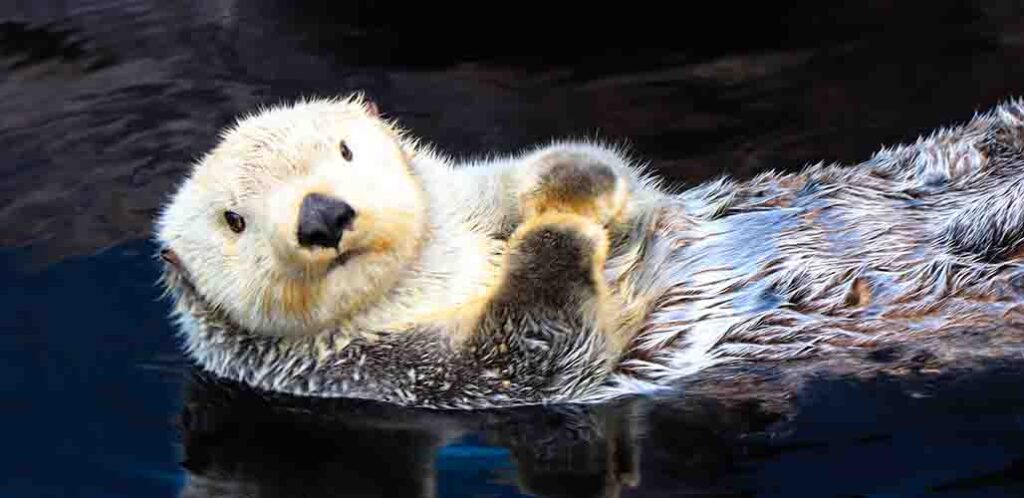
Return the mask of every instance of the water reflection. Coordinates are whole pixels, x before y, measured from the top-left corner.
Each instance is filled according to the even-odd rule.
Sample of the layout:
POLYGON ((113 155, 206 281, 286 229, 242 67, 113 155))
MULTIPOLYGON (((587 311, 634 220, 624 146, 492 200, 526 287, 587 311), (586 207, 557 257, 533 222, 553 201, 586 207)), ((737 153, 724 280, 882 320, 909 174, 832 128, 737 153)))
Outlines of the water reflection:
POLYGON ((761 412, 745 404, 727 409, 722 405, 708 405, 696 400, 663 406, 656 424, 646 425, 653 401, 636 399, 607 405, 543 407, 477 412, 443 412, 406 409, 382 404, 340 400, 297 400, 293 398, 272 398, 195 373, 188 385, 184 410, 181 416, 188 482, 183 497, 229 496, 434 496, 440 488, 452 495, 468 495, 472 491, 503 495, 521 493, 544 496, 620 496, 624 491, 642 488, 641 450, 645 439, 656 442, 656 449, 685 455, 667 475, 675 475, 675 491, 708 491, 706 478, 721 473, 731 449, 727 442, 738 435, 760 430, 781 417, 761 412), (488 461, 478 476, 471 475, 469 460, 488 456, 508 459, 503 466, 488 461), (444 482, 445 468, 452 470, 456 471, 444 482), (683 442, 675 450, 669 441, 683 442), (688 489, 690 477, 698 480, 688 489))
POLYGON ((182 497, 317 496, 753 496, 852 496, 879 494, 897 496, 1017 496, 1024 488, 1024 434, 1019 423, 1024 413, 1024 395, 1006 390, 1020 380, 1019 365, 1008 365, 980 372, 967 379, 880 379, 867 383, 825 379, 789 404, 752 400, 730 402, 701 394, 625 400, 611 405, 542 407, 476 412, 438 412, 347 400, 313 400, 267 395, 192 372, 180 418, 187 481, 182 497))

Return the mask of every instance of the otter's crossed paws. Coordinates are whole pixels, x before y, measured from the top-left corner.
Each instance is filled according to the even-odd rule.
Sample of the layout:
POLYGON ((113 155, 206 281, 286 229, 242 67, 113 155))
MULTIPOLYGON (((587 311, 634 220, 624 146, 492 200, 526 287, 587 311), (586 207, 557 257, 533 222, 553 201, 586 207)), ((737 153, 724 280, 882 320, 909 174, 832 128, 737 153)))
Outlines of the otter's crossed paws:
POLYGON ((625 219, 629 197, 629 182, 625 172, 625 161, 615 153, 606 148, 575 144, 566 146, 556 145, 541 150, 526 158, 519 194, 521 224, 512 236, 514 260, 527 261, 545 269, 545 278, 538 280, 540 287, 550 287, 553 280, 568 284, 580 281, 596 299, 603 300, 601 294, 605 293, 599 276, 608 254, 609 242, 609 228, 625 219))
MULTIPOLYGON (((598 343, 609 350, 599 354, 614 357, 625 342, 613 334, 617 307, 602 276, 609 249, 609 228, 625 219, 629 197, 629 179, 621 170, 623 161, 606 149, 589 150, 586 146, 566 147, 554 146, 526 158, 519 193, 521 223, 510 238, 509 257, 503 287, 492 304, 490 322, 503 323, 509 319, 493 317, 523 313, 546 316, 541 329, 553 331, 567 331, 571 334, 599 333, 607 336, 598 343)), ((531 329, 532 325, 516 333, 519 340, 528 337, 536 343, 539 337, 555 338, 561 335, 531 329)), ((516 324, 537 322, 521 320, 516 324)))

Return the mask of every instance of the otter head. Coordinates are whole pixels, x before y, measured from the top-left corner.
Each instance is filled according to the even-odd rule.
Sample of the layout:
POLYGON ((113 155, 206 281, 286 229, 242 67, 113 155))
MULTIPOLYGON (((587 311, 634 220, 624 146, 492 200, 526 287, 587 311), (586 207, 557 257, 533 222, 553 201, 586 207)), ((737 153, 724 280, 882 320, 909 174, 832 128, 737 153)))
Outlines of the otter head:
POLYGON ((343 324, 390 290, 415 257, 425 230, 424 196, 398 132, 380 118, 374 106, 354 97, 348 100, 312 101, 266 110, 241 119, 223 134, 220 143, 199 162, 168 203, 158 220, 157 235, 169 272, 176 272, 206 304, 223 312, 249 332, 272 335, 302 335, 343 324))

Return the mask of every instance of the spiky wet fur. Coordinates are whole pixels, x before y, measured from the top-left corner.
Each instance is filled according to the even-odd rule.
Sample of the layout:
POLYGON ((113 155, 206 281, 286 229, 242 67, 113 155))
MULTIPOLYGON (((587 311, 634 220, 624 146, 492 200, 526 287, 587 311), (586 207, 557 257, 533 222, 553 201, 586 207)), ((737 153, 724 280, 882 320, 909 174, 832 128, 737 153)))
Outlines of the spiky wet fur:
MULTIPOLYGON (((490 318, 465 342, 452 341, 447 331, 421 326, 399 334, 367 332, 358 336, 330 330, 300 339, 249 334, 204 300, 170 267, 165 282, 176 298, 176 312, 188 351, 206 370, 262 388, 303 395, 360 397, 427 407, 463 408, 602 399, 670 384, 677 379, 742 361, 787 362, 795 372, 803 365, 843 365, 838 370, 883 369, 897 372, 908 358, 900 352, 868 367, 864 358, 876 351, 913 351, 944 365, 1021 353, 1021 247, 1024 225, 1024 103, 1015 100, 977 117, 964 126, 937 132, 910 145, 884 150, 858 166, 814 165, 797 174, 766 173, 750 181, 718 180, 678 194, 650 196, 639 201, 622 230, 614 236, 604 272, 605 282, 641 320, 626 346, 610 358, 605 336, 561 306, 533 309, 521 302, 490 318)), ((497 222, 476 228, 498 234, 511 232, 519 220, 498 216, 480 216, 497 222)), ((468 167, 469 174, 515 163, 508 158, 468 167)), ((421 160, 448 162, 435 153, 421 149, 421 160)), ((494 210, 489 201, 471 209, 494 210)))

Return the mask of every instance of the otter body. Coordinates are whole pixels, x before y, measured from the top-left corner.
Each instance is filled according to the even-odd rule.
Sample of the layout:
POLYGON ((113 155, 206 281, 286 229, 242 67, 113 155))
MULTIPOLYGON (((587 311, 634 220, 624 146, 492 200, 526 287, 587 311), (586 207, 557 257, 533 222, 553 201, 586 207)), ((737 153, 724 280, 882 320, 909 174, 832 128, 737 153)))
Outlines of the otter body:
POLYGON ((929 365, 1019 353, 1020 248, 1024 227, 1024 106, 1011 102, 958 128, 938 132, 912 145, 884 151, 854 167, 815 165, 798 174, 765 174, 747 182, 723 180, 678 193, 665 191, 617 150, 590 143, 556 143, 519 156, 457 165, 388 126, 361 100, 304 103, 243 120, 173 198, 160 222, 159 237, 167 262, 165 275, 188 352, 207 371, 265 389, 303 395, 365 398, 433 408, 470 408, 602 399, 662 386, 719 364, 754 361, 828 365, 839 370, 869 370, 867 358, 888 357, 881 364, 895 370, 925 353, 929 365), (325 232, 326 248, 302 245, 309 193, 345 200, 357 213, 338 230, 325 232), (269 231, 233 238, 227 230, 214 247, 199 218, 218 218, 234 201, 269 231), (377 193, 397 184, 397 208, 340 184, 365 177, 377 193), (204 178, 222 172, 248 189, 240 194, 204 178), (338 172, 363 154, 377 171, 338 172), (299 134, 313 139, 292 137, 297 121, 323 121, 299 134), (342 140, 341 160, 320 154, 342 140), (282 149, 241 163, 261 146, 282 149), (285 145, 267 145, 267 137, 279 137, 285 145))

